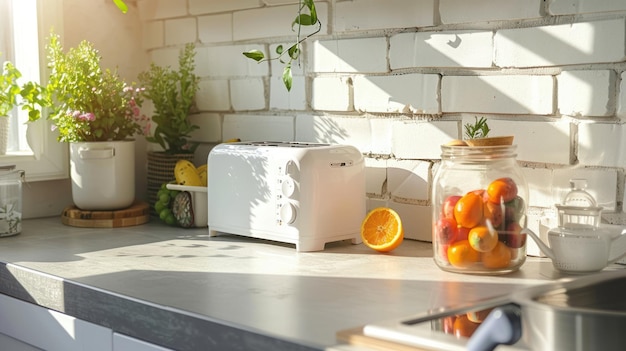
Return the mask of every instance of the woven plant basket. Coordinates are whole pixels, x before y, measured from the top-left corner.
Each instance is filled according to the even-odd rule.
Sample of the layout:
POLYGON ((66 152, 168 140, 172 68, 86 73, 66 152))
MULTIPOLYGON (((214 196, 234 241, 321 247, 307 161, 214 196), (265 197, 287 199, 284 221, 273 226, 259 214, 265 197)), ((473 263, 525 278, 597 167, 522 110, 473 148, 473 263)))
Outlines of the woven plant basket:
POLYGON ((184 159, 193 162, 194 158, 194 154, 168 154, 164 152, 148 152, 147 157, 147 194, 151 207, 151 214, 156 215, 156 212, 153 207, 157 200, 157 193, 162 184, 175 180, 174 169, 178 160, 184 159))

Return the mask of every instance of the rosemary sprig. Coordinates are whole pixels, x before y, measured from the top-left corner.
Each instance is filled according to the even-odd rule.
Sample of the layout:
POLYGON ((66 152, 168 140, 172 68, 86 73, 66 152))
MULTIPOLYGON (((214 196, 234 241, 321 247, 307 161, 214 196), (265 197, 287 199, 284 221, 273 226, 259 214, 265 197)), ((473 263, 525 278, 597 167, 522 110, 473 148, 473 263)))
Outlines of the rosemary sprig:
POLYGON ((479 120, 476 116, 474 124, 466 123, 464 127, 465 127, 465 133, 466 139, 474 139, 483 138, 487 137, 490 130, 487 123, 486 119, 482 117, 479 120))

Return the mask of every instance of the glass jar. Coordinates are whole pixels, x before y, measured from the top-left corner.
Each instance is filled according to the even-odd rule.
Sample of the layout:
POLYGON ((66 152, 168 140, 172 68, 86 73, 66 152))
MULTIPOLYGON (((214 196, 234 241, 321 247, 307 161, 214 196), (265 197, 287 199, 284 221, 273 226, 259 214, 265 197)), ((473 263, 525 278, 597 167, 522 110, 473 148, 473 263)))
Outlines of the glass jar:
POLYGON ((10 165, 6 166, 0 166, 0 237, 11 236, 21 233, 22 229, 22 182, 24 178, 25 172, 21 170, 15 170, 15 165, 10 165))
POLYGON ((526 225, 526 206, 528 198, 527 184, 516 161, 516 146, 452 146, 442 145, 442 161, 434 177, 432 190, 433 212, 433 249, 435 262, 442 270, 464 273, 491 274, 500 274, 516 271, 526 260, 526 235, 520 232, 526 225))

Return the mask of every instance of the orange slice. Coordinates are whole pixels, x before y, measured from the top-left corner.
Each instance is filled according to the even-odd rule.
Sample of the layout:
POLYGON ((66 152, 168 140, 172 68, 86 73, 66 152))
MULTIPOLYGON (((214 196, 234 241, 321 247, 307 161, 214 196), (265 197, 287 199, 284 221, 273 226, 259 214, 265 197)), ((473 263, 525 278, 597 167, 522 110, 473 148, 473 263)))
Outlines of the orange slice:
POLYGON ((369 212, 362 223, 361 228, 361 234, 363 242, 369 247, 380 252, 389 252, 396 248, 402 243, 404 236, 404 231, 400 217, 394 210, 384 207, 380 207, 369 212))

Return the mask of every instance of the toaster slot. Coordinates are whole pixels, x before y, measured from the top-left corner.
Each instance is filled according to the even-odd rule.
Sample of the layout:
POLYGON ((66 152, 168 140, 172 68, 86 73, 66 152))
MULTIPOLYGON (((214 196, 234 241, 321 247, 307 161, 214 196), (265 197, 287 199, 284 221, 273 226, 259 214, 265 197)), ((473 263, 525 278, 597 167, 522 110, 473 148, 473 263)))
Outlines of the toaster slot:
POLYGON ((347 161, 335 162, 331 162, 330 165, 331 168, 350 167, 354 165, 353 161, 349 160, 347 161))

